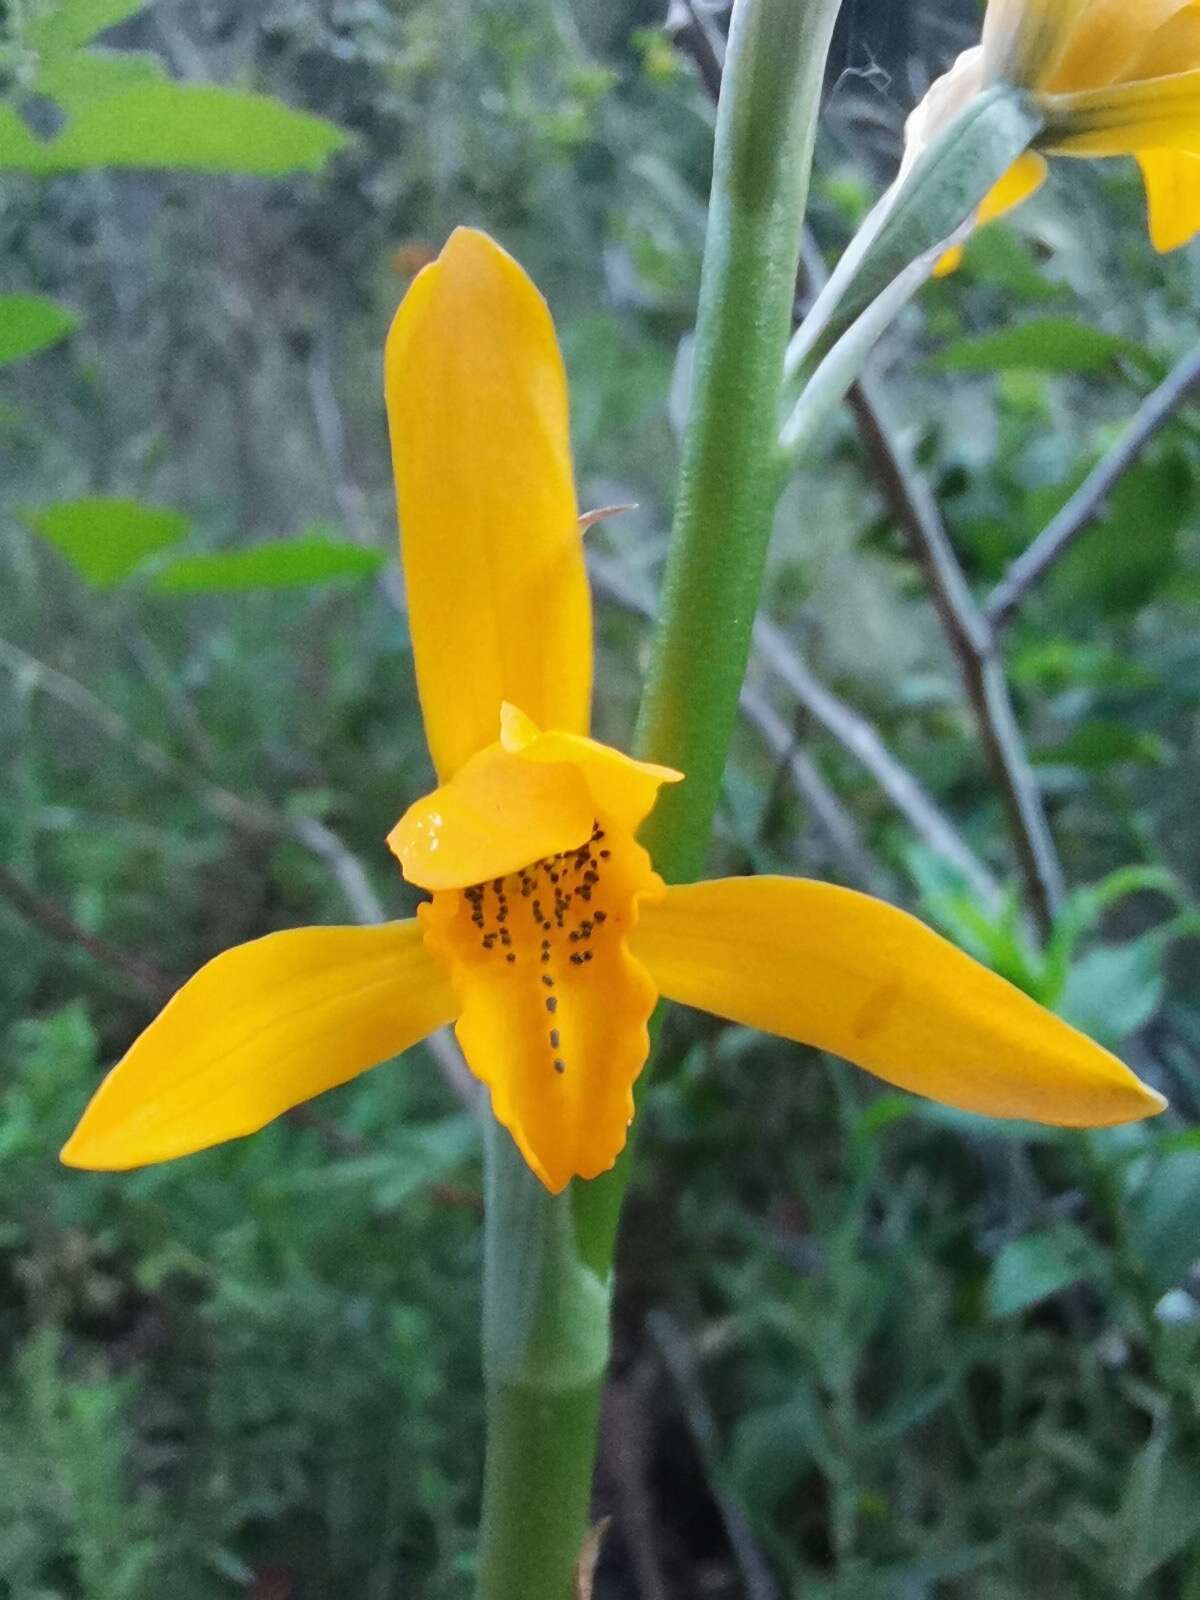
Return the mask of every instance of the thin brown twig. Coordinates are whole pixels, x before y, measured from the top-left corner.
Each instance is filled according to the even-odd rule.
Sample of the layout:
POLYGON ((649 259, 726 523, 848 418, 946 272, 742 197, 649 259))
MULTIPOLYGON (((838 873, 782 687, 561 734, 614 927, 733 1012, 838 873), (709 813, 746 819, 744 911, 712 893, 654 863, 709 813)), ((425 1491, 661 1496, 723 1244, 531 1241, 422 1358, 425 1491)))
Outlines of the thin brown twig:
POLYGON ((867 846, 856 821, 799 740, 795 731, 761 691, 747 684, 741 695, 741 709, 788 775, 811 816, 818 823, 832 854, 853 885, 884 898, 894 896, 896 887, 889 873, 867 846))
POLYGON ((628 1553, 638 1600, 669 1600, 669 1591, 662 1568, 650 1482, 651 1441, 649 1424, 652 1387, 658 1375, 651 1358, 643 1357, 628 1376, 611 1378, 605 1386, 601 1430, 601 1469, 611 1480, 617 1510, 616 1525, 628 1553))
POLYGON ((925 844, 956 870, 987 907, 999 906, 1002 898, 1001 885, 917 778, 892 754, 874 724, 823 684, 792 648, 783 631, 762 616, 755 624, 755 649, 810 714, 869 772, 885 795, 925 844))
MULTIPOLYGON (((873 724, 821 682, 793 649, 789 640, 778 627, 761 616, 755 624, 754 641, 758 659, 792 694, 798 703, 869 773, 895 809, 930 850, 954 868, 985 905, 996 908, 1002 900, 1002 890, 999 882, 916 778, 894 756, 873 724)), ((653 608, 616 567, 593 551, 588 562, 594 588, 615 602, 643 617, 653 618, 653 608)), ((742 711, 778 755, 777 725, 762 715, 763 700, 752 690, 742 693, 742 711)))
POLYGON ((954 653, 987 758, 1007 816, 1009 831, 1032 911, 1043 932, 1047 931, 1061 908, 1065 894, 1065 879, 1037 782, 1016 717, 994 631, 973 597, 933 496, 888 416, 886 404, 877 384, 864 377, 847 396, 878 481, 926 579, 930 598, 954 653))
POLYGON ((692 0, 672 0, 663 28, 679 50, 687 54, 696 66, 705 90, 714 102, 718 99, 722 78, 724 55, 724 40, 714 24, 707 20, 692 0))
POLYGON ((747 1600, 776 1600, 778 1589, 754 1536, 747 1514, 724 1482, 717 1463, 717 1426, 701 1385, 691 1343, 683 1329, 667 1314, 653 1311, 647 1319, 647 1328, 674 1387, 698 1458, 719 1514, 738 1573, 747 1600))
POLYGON ((1102 513, 1112 490, 1138 459, 1144 449, 1200 384, 1200 346, 1180 361, 1162 383, 1146 397, 1124 431, 1058 513, 1011 566, 983 605, 983 615, 997 633, 1007 626, 1030 591, 1102 513))
POLYGON ((149 962, 121 951, 82 926, 56 902, 34 890, 19 876, 6 866, 0 864, 0 894, 25 921, 38 928, 57 942, 77 946, 99 965, 119 976, 124 986, 154 1004, 160 1004, 168 998, 175 987, 165 973, 149 962))
MULTIPOLYGON (((995 632, 973 596, 936 501, 888 415, 887 401, 877 380, 865 376, 849 388, 846 399, 879 484, 925 576, 930 598, 958 664, 961 678, 988 764, 1002 801, 1013 851, 1021 872, 1029 905, 1042 932, 1048 931, 1065 898, 1065 877, 1036 779, 1015 712, 995 632)), ((820 289, 826 272, 820 255, 806 229, 802 247, 799 277, 810 292, 820 289)))

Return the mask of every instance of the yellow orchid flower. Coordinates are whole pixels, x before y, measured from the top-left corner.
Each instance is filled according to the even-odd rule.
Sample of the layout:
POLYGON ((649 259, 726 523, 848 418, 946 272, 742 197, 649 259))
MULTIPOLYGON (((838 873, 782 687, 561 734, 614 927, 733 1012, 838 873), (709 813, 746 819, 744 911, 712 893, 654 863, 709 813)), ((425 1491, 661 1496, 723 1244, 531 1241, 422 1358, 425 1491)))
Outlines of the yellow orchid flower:
MULTIPOLYGON (((1003 81, 1030 92, 1044 117, 1044 132, 984 199, 974 221, 978 226, 1011 210, 1042 185, 1047 169, 1044 153, 1080 157, 1136 156, 1147 191, 1150 237, 1162 253, 1188 243, 1200 229, 1200 0, 989 0, 980 45, 964 53, 912 114, 906 132, 907 161, 920 151, 976 93, 1003 81)), ((939 275, 955 269, 962 256, 958 246, 941 258, 939 275)))
POLYGON ((634 1110, 632 1089, 648 1055, 647 1023, 659 995, 841 1055, 901 1087, 974 1111, 1074 1126, 1115 1124, 1157 1112, 1165 1102, 1116 1059, 905 913, 866 896, 822 883, 767 876, 666 887, 635 837, 662 786, 681 774, 636 760, 590 739, 591 611, 572 477, 564 369, 547 306, 520 267, 483 233, 460 229, 408 290, 386 344, 386 387, 418 689, 439 787, 408 810, 388 839, 407 879, 432 893, 415 919, 370 928, 312 928, 271 934, 217 956, 183 987, 103 1082, 62 1155, 69 1165, 116 1170, 169 1159, 256 1130, 287 1109, 359 1074, 453 1020, 466 1058, 533 1171, 552 1192, 609 1169, 622 1148, 634 1110))

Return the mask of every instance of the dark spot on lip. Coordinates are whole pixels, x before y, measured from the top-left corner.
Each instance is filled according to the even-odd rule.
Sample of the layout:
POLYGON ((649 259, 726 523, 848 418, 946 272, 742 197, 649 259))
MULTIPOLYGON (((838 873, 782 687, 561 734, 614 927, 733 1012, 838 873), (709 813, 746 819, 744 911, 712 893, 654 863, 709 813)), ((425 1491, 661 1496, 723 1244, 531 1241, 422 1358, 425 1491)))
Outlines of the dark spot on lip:
POLYGON ((553 1015, 557 1010, 558 1001, 556 997, 550 996, 545 1003, 547 1011, 553 1015))
POLYGON ((549 1037, 552 1048, 557 1049, 560 1043, 560 1031, 556 1028, 550 1031, 549 1037))
POLYGON ((553 1065, 556 1072, 560 1074, 565 1073, 566 1069, 565 1062, 560 1059, 555 1059, 553 1065))

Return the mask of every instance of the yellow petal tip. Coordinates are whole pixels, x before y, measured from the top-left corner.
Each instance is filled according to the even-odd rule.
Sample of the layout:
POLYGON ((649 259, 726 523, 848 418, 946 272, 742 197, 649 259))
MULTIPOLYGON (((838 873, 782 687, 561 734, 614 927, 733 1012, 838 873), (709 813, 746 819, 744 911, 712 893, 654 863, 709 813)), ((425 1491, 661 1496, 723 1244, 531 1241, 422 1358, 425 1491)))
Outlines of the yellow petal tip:
POLYGON ((90 1164, 82 1156, 78 1148, 79 1144, 77 1136, 73 1135, 61 1149, 59 1155, 59 1160, 62 1165, 71 1168, 87 1170, 90 1164))
POLYGON ((442 261, 467 261, 472 258, 511 261, 512 257, 486 231, 466 225, 458 225, 450 233, 438 259, 442 261))
POLYGON ((135 1160, 123 1159, 115 1154, 112 1140, 105 1139, 104 1135, 87 1127, 88 1118, 87 1114, 61 1149, 59 1159, 61 1164, 71 1169, 96 1172, 128 1170, 142 1163, 135 1160))
POLYGON ((1106 1104, 1097 1105, 1090 1113, 1083 1113, 1078 1118, 1064 1116, 1064 1125, 1083 1127, 1118 1126, 1158 1116, 1169 1106, 1165 1096, 1142 1080, 1121 1062, 1116 1061, 1121 1070, 1120 1080, 1112 1084, 1113 1093, 1106 1104))
POLYGON ((499 729, 499 738, 502 748, 510 754, 518 754, 536 739, 541 731, 536 722, 518 707, 506 700, 501 705, 499 729))

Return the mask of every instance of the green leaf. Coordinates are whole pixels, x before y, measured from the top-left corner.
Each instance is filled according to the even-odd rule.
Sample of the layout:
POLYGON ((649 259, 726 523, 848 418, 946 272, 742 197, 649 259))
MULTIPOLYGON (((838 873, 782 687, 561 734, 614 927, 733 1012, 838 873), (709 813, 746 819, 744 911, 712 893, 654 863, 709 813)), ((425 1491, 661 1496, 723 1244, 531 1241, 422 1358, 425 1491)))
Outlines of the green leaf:
POLYGON ((243 93, 218 86, 146 81, 85 101, 57 137, 44 143, 33 138, 12 108, 0 107, 0 169, 21 170, 43 175, 105 167, 218 171, 271 176, 296 171, 316 171, 349 137, 329 121, 292 109, 269 96, 243 93))
POLYGON ((31 86, 34 93, 52 99, 64 111, 77 114, 96 101, 111 95, 150 84, 168 82, 160 59, 146 52, 96 50, 51 57, 41 63, 31 86))
POLYGON ((1161 930, 1154 931, 1121 945, 1101 944, 1091 950, 1074 965, 1067 977, 1057 1009, 1066 1020, 1104 1043, 1115 1045, 1149 1021, 1160 1007, 1165 985, 1163 966, 1166 941, 1161 930))
POLYGON ((1111 493, 1101 521, 1063 560, 1053 578, 1052 595, 1059 603, 1097 605, 1109 616, 1130 616, 1154 598, 1179 568, 1180 539, 1193 514, 1197 487, 1189 465, 1180 453, 1173 451, 1143 462, 1124 476, 1111 493))
POLYGON ((1047 992, 1043 1001, 1057 1010, 1062 992, 1081 941, 1099 928, 1106 913, 1123 899, 1135 894, 1152 892, 1165 896, 1177 907, 1182 903, 1180 883, 1168 869, 1152 865, 1136 865, 1114 870, 1096 883, 1080 886, 1070 891, 1055 921, 1046 949, 1047 992))
POLYGON ((188 532, 190 525, 187 516, 169 509, 143 506, 132 500, 91 498, 19 510, 19 515, 30 529, 50 541, 92 587, 109 588, 119 584, 148 556, 176 542, 188 532))
POLYGON ((837 1453, 812 1386, 801 1379, 787 1400, 750 1411, 735 1425, 729 1457, 729 1473, 738 1498, 753 1517, 768 1517, 816 1465, 826 1471, 836 1470, 837 1453))
POLYGON ((334 1161, 324 1160, 317 1166, 294 1168, 264 1183, 264 1190, 274 1196, 331 1195, 364 1187, 371 1192, 374 1205, 385 1210, 397 1209, 429 1185, 449 1178, 478 1151, 480 1125, 472 1114, 455 1114, 422 1126, 398 1130, 386 1151, 334 1161))
POLYGON ((23 42, 35 51, 47 54, 68 51, 86 43, 96 35, 144 9, 149 0, 63 0, 59 4, 33 20, 24 29, 23 42))
POLYGON ((1200 1257, 1200 1151, 1183 1149, 1166 1154, 1157 1161, 1134 1206, 1130 1238, 1131 1251, 1143 1269, 1153 1294, 1161 1294, 1176 1284, 1200 1257))
POLYGON ((1025 300, 1041 300, 1062 299, 1069 292, 1066 286, 1049 278, 1039 269, 1025 241, 1014 228, 1005 222, 996 222, 973 233, 966 249, 964 272, 984 283, 1025 300))
POLYGON ((362 579, 374 575, 387 559, 385 552, 315 536, 266 543, 242 550, 181 556, 165 565, 154 578, 153 587, 164 593, 206 593, 306 586, 342 579, 362 579))
POLYGON ((1128 1466, 1122 1498, 1112 1525, 1111 1546, 1112 1574, 1118 1593, 1133 1596, 1147 1593, 1146 1585, 1154 1574, 1188 1547, 1200 1531, 1200 1477, 1188 1445, 1178 1448, 1171 1439, 1169 1427, 1161 1423, 1128 1466))
POLYGON ((17 112, 11 105, 0 104, 0 170, 16 170, 37 173, 44 171, 44 165, 46 145, 34 137, 17 112))
POLYGON ((53 301, 40 295, 15 294, 0 296, 0 365, 15 361, 58 342, 77 327, 77 317, 53 301))
POLYGON ((1104 1258, 1091 1239, 1072 1224, 1064 1222, 1012 1241, 1002 1248, 994 1262, 986 1284, 985 1297, 988 1312, 994 1317, 1006 1317, 1021 1313, 1087 1277, 1096 1276, 1104 1270, 1104 1258))
POLYGON ((1043 317, 1021 323, 994 334, 956 341, 936 357, 936 365, 949 371, 984 372, 1020 369, 1059 373, 1094 373, 1105 369, 1121 358, 1133 359, 1143 366, 1151 359, 1143 347, 1129 339, 1085 326, 1067 317, 1043 317))
POLYGON ((1044 764, 1067 765, 1093 771, 1103 771, 1119 763, 1131 762, 1146 765, 1162 765, 1169 759, 1169 749, 1159 736, 1138 730, 1124 723, 1101 718, 1095 718, 1081 724, 1065 739, 1054 745, 1041 748, 1033 752, 1033 761, 1044 764))

